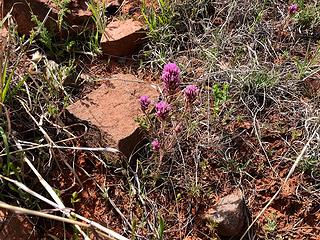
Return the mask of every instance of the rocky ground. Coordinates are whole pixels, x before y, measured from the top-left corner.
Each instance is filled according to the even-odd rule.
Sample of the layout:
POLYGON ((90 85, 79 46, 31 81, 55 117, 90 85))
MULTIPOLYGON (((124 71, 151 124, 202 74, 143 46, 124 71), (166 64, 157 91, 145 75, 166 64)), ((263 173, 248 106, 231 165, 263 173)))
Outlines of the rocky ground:
MULTIPOLYGON (((30 6, 21 1, 3 0, 1 4, 3 18, 10 12, 10 17, 1 28, 2 72, 5 66, 14 73, 8 96, 1 101, 0 123, 1 143, 1 201, 16 206, 61 216, 56 209, 6 179, 13 179, 48 198, 52 198, 22 158, 28 157, 67 208, 116 232, 126 239, 320 239, 319 169, 319 45, 320 15, 306 8, 310 5, 320 9, 318 4, 311 1, 304 4, 285 1, 267 1, 263 3, 250 1, 201 1, 192 4, 188 1, 172 1, 171 9, 177 21, 167 22, 165 12, 159 2, 147 1, 145 9, 141 1, 106 1, 102 19, 92 13, 85 1, 76 0, 68 1, 27 0, 30 6), (191 107, 179 103, 180 92, 170 97, 166 97, 161 79, 162 67, 169 62, 174 62, 181 68, 181 90, 190 83, 199 86, 197 98, 191 107), (172 104, 176 109, 167 125, 144 117, 138 98, 147 94, 155 102, 176 97, 172 104), (152 152, 150 142, 160 136, 171 141, 168 148, 152 152), (144 10, 155 7, 159 23, 151 24, 152 12, 144 10), (148 120, 156 125, 142 130, 148 120), (107 19, 102 32, 99 26, 103 19, 107 19), (30 8, 38 18, 38 22, 33 20, 30 8), (25 149, 22 156, 19 146, 25 149)), ((87 234, 90 239, 110 239, 89 227, 83 235, 71 224, 28 214, 11 214, 9 209, 1 211, 1 239, 81 239, 87 234)))

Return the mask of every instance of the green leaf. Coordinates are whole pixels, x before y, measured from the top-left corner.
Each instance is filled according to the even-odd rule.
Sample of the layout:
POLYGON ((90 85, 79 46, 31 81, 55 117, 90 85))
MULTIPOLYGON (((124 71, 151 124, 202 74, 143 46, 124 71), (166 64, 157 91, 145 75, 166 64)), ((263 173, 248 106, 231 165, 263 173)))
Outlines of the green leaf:
POLYGON ((159 240, 163 240, 164 234, 165 225, 164 220, 160 214, 159 217, 159 225, 158 230, 159 240))

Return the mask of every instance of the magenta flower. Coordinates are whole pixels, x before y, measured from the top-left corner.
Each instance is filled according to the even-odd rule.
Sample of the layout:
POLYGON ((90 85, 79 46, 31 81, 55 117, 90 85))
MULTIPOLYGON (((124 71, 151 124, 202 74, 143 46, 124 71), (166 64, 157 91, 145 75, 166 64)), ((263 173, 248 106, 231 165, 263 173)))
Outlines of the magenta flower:
POLYGON ((159 101, 161 102, 157 103, 155 107, 156 111, 156 116, 162 120, 166 119, 171 109, 171 106, 167 103, 164 101, 159 101))
POLYGON ((293 5, 289 6, 289 13, 292 14, 296 14, 294 13, 298 12, 298 5, 296 4, 291 4, 293 5))
POLYGON ((176 91, 180 84, 180 70, 178 66, 174 63, 169 63, 164 66, 164 67, 161 78, 164 84, 164 90, 170 93, 172 93, 176 91))
POLYGON ((184 92, 187 102, 191 103, 195 101, 199 91, 198 87, 194 85, 189 85, 184 89, 183 93, 184 92))
POLYGON ((160 143, 158 139, 154 139, 151 143, 152 149, 154 151, 159 151, 160 147, 160 143))
POLYGON ((151 103, 151 99, 147 96, 144 95, 140 97, 139 100, 142 111, 146 111, 148 108, 148 107, 151 103))

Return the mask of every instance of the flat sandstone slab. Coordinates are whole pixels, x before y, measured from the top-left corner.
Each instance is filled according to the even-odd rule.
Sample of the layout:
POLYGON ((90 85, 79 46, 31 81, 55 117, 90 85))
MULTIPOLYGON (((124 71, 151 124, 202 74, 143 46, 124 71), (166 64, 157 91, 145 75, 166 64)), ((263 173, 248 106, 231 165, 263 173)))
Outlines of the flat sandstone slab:
POLYGON ((116 147, 128 157, 141 140, 142 136, 138 124, 133 120, 142 113, 140 109, 139 98, 142 95, 147 95, 153 98, 158 98, 158 93, 154 87, 141 81, 131 74, 117 74, 112 76, 107 83, 102 84, 99 88, 90 93, 82 99, 69 106, 67 110, 76 117, 81 120, 87 121, 98 128, 102 131, 110 135, 116 147))

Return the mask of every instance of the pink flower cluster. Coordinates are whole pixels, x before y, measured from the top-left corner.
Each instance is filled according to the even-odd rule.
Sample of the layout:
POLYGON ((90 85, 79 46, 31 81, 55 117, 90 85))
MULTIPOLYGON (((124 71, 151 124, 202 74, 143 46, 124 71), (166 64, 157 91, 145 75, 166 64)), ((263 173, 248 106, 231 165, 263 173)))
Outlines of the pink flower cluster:
POLYGON ((188 85, 184 90, 184 94, 186 99, 188 103, 192 103, 196 100, 199 90, 197 86, 193 85, 188 85))
POLYGON ((293 4, 289 6, 289 14, 292 14, 290 15, 297 13, 298 11, 298 5, 297 4, 293 4))
POLYGON ((159 101, 161 102, 157 103, 155 107, 156 111, 156 116, 161 120, 165 120, 169 114, 169 113, 171 109, 170 103, 169 105, 168 103, 164 101, 159 101))
POLYGON ((139 100, 142 111, 144 112, 149 108, 147 107, 151 104, 151 100, 148 96, 144 95, 145 96, 141 96, 139 100))
POLYGON ((154 139, 151 143, 152 149, 154 151, 159 151, 160 147, 160 143, 158 139, 154 139))
MULTIPOLYGON (((167 63, 164 67, 161 78, 163 82, 163 88, 165 95, 165 97, 169 103, 163 100, 155 104, 155 114, 157 118, 161 121, 165 121, 168 117, 173 107, 169 104, 174 94, 177 93, 181 83, 180 76, 180 70, 178 66, 174 63, 167 63)), ((184 96, 187 104, 191 104, 195 101, 197 97, 199 92, 199 88, 194 85, 188 85, 183 91, 184 96)), ((152 101, 149 97, 144 95, 139 98, 139 99, 141 109, 145 114, 148 109, 152 101)), ((151 143, 152 151, 159 151, 161 147, 160 141, 156 137, 151 143)))
POLYGON ((164 66, 164 67, 161 78, 164 84, 164 90, 170 94, 175 93, 180 84, 180 70, 178 66, 174 63, 169 63, 164 66))

